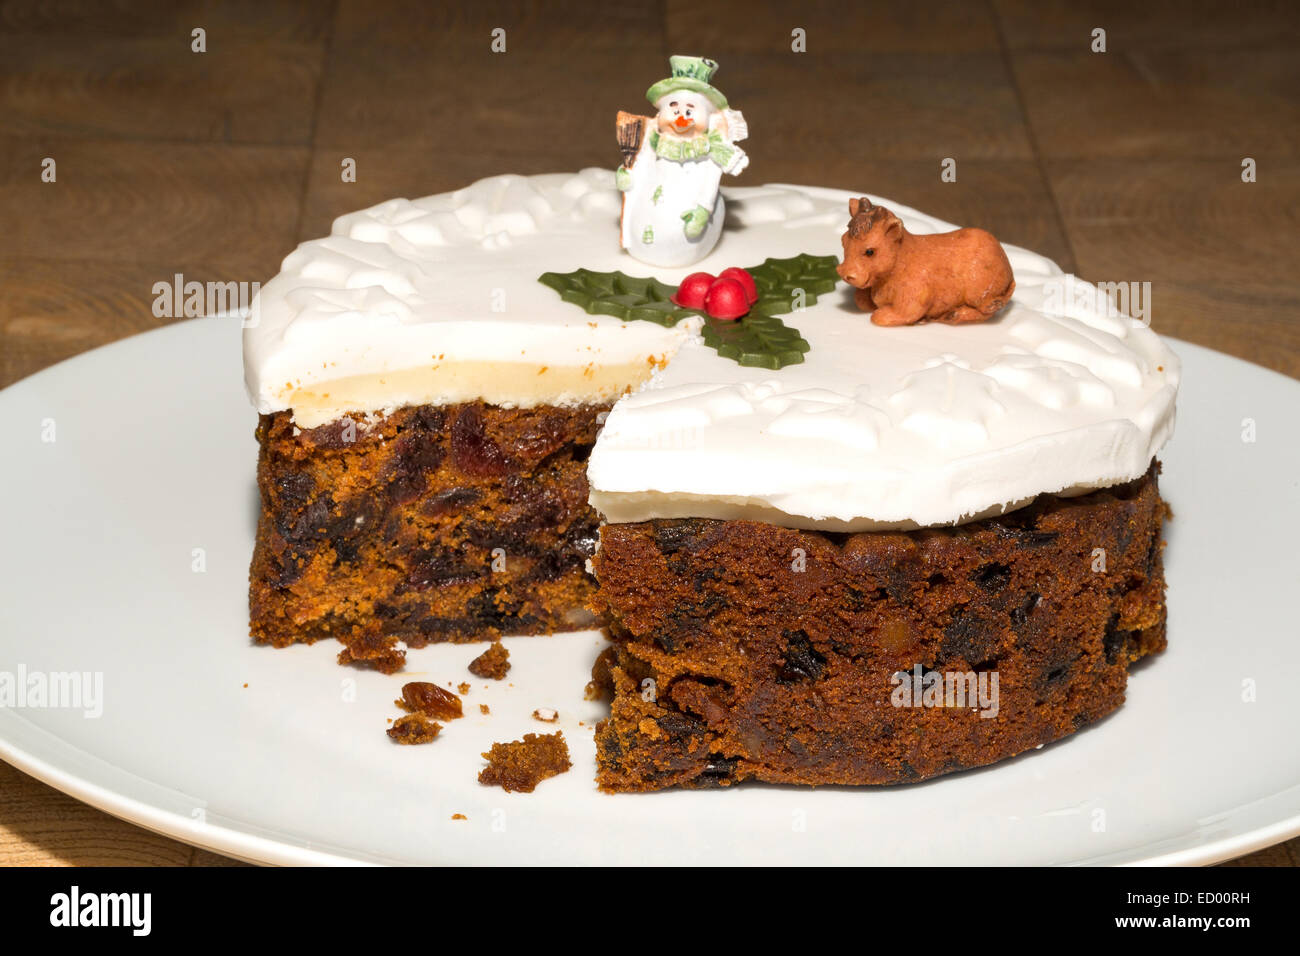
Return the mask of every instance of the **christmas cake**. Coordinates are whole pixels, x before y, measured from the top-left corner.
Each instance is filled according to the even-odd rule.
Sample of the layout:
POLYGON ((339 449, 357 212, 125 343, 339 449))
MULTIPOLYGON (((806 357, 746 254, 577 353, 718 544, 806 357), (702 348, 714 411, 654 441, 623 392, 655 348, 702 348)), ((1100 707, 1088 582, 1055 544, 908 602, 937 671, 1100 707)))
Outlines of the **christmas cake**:
POLYGON ((718 189, 722 174, 743 171, 745 120, 712 85, 713 61, 674 56, 671 76, 649 90, 656 116, 618 115, 619 170, 486 179, 452 194, 386 203, 336 220, 330 236, 301 245, 255 303, 244 338, 247 385, 259 412, 261 512, 251 575, 252 636, 270 644, 338 637, 343 660, 396 670, 407 646, 606 625, 612 644, 593 669, 593 690, 612 693, 610 716, 596 730, 600 787, 613 792, 724 785, 749 779, 804 784, 880 784, 915 780, 994 761, 1059 738, 1108 714, 1122 702, 1129 664, 1166 644, 1157 453, 1172 432, 1179 362, 1153 332, 1044 258, 874 196, 797 185, 718 189))

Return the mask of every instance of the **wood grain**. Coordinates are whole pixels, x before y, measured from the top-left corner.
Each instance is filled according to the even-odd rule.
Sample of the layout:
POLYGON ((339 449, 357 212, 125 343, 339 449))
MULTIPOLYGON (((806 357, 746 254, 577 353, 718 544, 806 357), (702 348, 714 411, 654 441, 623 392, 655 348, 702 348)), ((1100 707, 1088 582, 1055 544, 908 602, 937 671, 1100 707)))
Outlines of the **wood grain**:
POLYGON ((592 49, 581 55, 582 71, 565 55, 518 43, 502 54, 491 53, 486 33, 466 44, 433 51, 400 47, 335 47, 323 88, 316 147, 354 151, 369 146, 424 149, 432 165, 451 154, 474 156, 484 151, 549 152, 554 146, 583 148, 603 158, 616 110, 637 103, 649 83, 619 81, 620 76, 657 76, 666 71, 665 59, 656 49, 592 49), (610 78, 593 85, 588 77, 610 78))
POLYGON ((731 55, 716 80, 730 102, 744 113, 755 136, 763 134, 762 148, 749 150, 756 164, 762 157, 799 161, 815 170, 826 155, 872 159, 989 159, 1024 160, 1033 156, 1016 93, 1003 56, 995 52, 954 53, 941 57, 919 54, 885 53, 869 55, 832 52, 818 55, 731 55))
POLYGON ((1041 154, 1049 159, 1086 158, 1124 158, 1132 161, 1137 175, 1144 160, 1204 158, 1239 164, 1243 157, 1296 158, 1300 142, 1300 59, 1293 48, 1223 49, 1208 55, 1204 49, 1128 47, 1112 43, 1105 54, 1089 53, 1085 44, 1078 52, 1013 52, 1010 59, 1041 154))
MULTIPOLYGON (((430 3, 426 0, 389 0, 378 14, 373 0, 340 0, 336 21, 337 50, 362 50, 403 51, 414 58, 435 59, 454 52, 488 51, 493 29, 505 30, 505 54, 493 54, 507 57, 530 51, 545 50, 570 70, 571 89, 581 94, 600 82, 617 80, 623 73, 601 74, 585 57, 593 51, 617 53, 642 49, 663 49, 663 14, 660 3, 592 3, 581 0, 550 0, 544 4, 523 0, 476 0, 471 4, 430 3)), ((456 72, 444 69, 439 76, 442 85, 458 85, 456 72)), ((409 62, 399 58, 393 65, 400 68, 409 62)), ((519 92, 531 94, 528 83, 519 92)))
POLYGON ((846 52, 869 56, 885 53, 922 53, 946 56, 979 51, 997 52, 1000 38, 988 6, 966 0, 940 0, 928 3, 895 4, 886 11, 875 5, 845 3, 841 0, 803 0, 797 3, 768 0, 744 3, 742 23, 695 0, 668 0, 666 11, 666 39, 671 53, 707 50, 709 56, 722 62, 729 76, 731 56, 736 53, 791 54, 794 29, 803 29, 807 57, 814 59, 827 52, 846 52))
POLYGON ((309 151, 301 147, 214 146, 89 139, 4 137, 0 141, 0 208, 5 209, 5 229, 0 230, 0 255, 62 259, 141 260, 165 262, 178 258, 207 260, 227 270, 231 279, 268 279, 293 243, 309 151), (56 160, 57 182, 49 183, 40 180, 44 157, 56 160))
POLYGON ((0 859, 6 866, 59 865, 91 866, 108 865, 188 865, 194 857, 194 848, 114 818, 57 791, 0 761, 0 859))
MULTIPOLYGON (((611 119, 617 109, 642 109, 645 87, 666 74, 668 53, 705 53, 723 62, 717 81, 754 129, 750 168, 737 185, 777 181, 831 185, 889 196, 955 222, 984 225, 1006 240, 1044 253, 1085 278, 1152 281, 1155 328, 1300 376, 1300 280, 1295 269, 1300 198, 1299 6, 1288 1, 1256 4, 1250 13, 1211 0, 1077 3, 1072 0, 955 0, 867 7, 832 0, 626 4, 497 0, 455 5, 413 0, 0 0, 0 386, 89 348, 159 325, 150 309, 153 283, 179 272, 197 280, 266 280, 297 242, 326 232, 334 216, 384 200, 451 190, 485 175, 569 170, 617 162, 611 119), (1240 159, 1249 154, 1259 162, 1259 182, 1240 183, 1240 159), (208 31, 208 54, 190 53, 189 33, 197 25, 208 31), (1088 52, 1094 26, 1107 28, 1108 53, 1088 52), (358 182, 345 184, 338 173, 344 156, 357 160, 358 182), (40 161, 57 158, 58 183, 40 183, 40 161), (939 160, 957 159, 957 183, 939 181, 939 160), (491 53, 491 30, 506 30, 506 53, 491 53), (794 27, 805 30, 807 53, 790 49, 794 27)), ((0 763, 0 864, 223 864, 232 861, 122 823, 0 763)), ((1299 838, 1234 862, 1295 867, 1299 838)))
POLYGON ((1254 0, 1249 4, 1224 3, 1218 0, 1097 0, 1084 4, 1074 0, 992 0, 1006 44, 1013 50, 1088 50, 1091 44, 1093 28, 1104 28, 1111 49, 1176 50, 1203 49, 1216 50, 1252 47, 1294 47, 1300 40, 1300 7, 1291 0, 1254 0))
POLYGON ((1077 258, 1077 273, 1092 281, 1151 282, 1153 327, 1160 333, 1186 338, 1300 378, 1300 284, 1295 275, 1297 225, 1295 211, 1300 205, 1300 162, 1282 161, 1263 165, 1267 173, 1254 183, 1242 183, 1239 165, 1222 161, 1152 159, 1138 165, 1120 160, 1054 161, 1047 163, 1048 177, 1077 258))
POLYGON ((189 34, 194 27, 202 26, 215 36, 259 41, 280 40, 309 43, 323 42, 333 18, 333 3, 315 0, 201 0, 179 4, 176 0, 0 0, 0 34, 21 34, 29 37, 70 36, 102 38, 167 38, 189 34))
MULTIPOLYGON (((165 321, 152 316, 152 286, 174 263, 109 262, 97 260, 58 260, 0 256, 0 343, 0 382, 10 383, 81 352, 160 325, 165 321)), ((206 275, 211 279, 220 274, 209 268, 206 275)))
POLYGON ((321 43, 245 39, 210 33, 206 53, 191 53, 189 29, 167 38, 109 38, 96 41, 89 57, 86 37, 47 36, 36 42, 26 35, 0 34, 0 112, 5 118, 5 134, 116 137, 135 139, 294 144, 306 144, 310 137, 314 98, 323 52, 321 43))

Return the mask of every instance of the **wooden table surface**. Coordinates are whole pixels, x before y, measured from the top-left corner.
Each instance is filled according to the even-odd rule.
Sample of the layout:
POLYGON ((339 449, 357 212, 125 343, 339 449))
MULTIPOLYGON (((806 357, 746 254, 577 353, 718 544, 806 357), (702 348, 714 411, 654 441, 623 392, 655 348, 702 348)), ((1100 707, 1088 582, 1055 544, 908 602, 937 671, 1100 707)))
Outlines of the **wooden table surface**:
MULTIPOLYGON (((1153 328, 1300 377, 1300 4, 1047 0, 958 0, 865 5, 815 0, 715 4, 676 0, 629 4, 466 2, 462 11, 425 0, 127 2, 0 0, 0 387, 92 347, 169 322, 152 315, 153 283, 172 279, 266 281, 297 242, 326 233, 334 216, 390 198, 448 191, 488 174, 560 171, 617 163, 611 123, 618 108, 633 108, 674 52, 704 53, 722 62, 716 82, 749 120, 751 164, 739 183, 793 182, 871 191, 1041 252, 1088 280, 1150 282, 1153 328), (956 182, 941 182, 941 162, 956 160, 956 182), (505 29, 505 53, 489 49, 497 27, 505 29), (356 162, 356 182, 342 182, 341 163, 356 162), (1256 182, 1242 182, 1244 159, 1255 160, 1256 182), (55 160, 56 182, 41 181, 45 159, 55 160), (192 51, 194 29, 205 30, 206 52, 192 51), (1105 29, 1105 52, 1093 52, 1095 28, 1105 29), (795 29, 804 30, 806 51, 791 50, 795 29)), ((0 763, 0 864, 212 864, 230 861, 115 820, 0 763)), ((1300 838, 1233 862, 1294 866, 1300 863, 1300 838)))

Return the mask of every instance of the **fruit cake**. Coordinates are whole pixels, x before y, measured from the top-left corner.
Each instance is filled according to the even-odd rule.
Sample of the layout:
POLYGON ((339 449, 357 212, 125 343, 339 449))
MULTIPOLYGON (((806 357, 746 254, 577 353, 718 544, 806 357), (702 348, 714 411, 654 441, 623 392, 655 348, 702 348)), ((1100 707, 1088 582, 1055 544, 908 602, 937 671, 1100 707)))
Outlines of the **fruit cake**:
MULTIPOLYGON (((329 237, 302 244, 258 298, 245 333, 246 382, 259 414, 261 512, 251 578, 252 636, 275 645, 332 636, 344 642, 341 660, 397 669, 405 646, 588 627, 598 615, 612 642, 593 671, 612 694, 610 716, 596 730, 599 786, 617 792, 769 781, 809 784, 893 784, 987 763, 1059 738, 1110 713, 1122 702, 1130 663, 1165 646, 1165 612, 1157 454, 1172 432, 1180 365, 1150 328, 1117 312, 1100 292, 1025 249, 1001 246, 1015 280, 1011 302, 986 321, 883 327, 858 307, 872 299, 837 276, 851 204, 887 226, 878 198, 814 187, 766 186, 726 190, 727 228, 703 262, 675 270, 636 263, 618 248, 621 196, 612 172, 495 177, 443 196, 390 202, 337 220, 329 237), (712 316, 682 295, 703 280, 726 273, 749 313, 712 316)), ((951 227, 917 211, 887 203, 913 241, 951 227)))

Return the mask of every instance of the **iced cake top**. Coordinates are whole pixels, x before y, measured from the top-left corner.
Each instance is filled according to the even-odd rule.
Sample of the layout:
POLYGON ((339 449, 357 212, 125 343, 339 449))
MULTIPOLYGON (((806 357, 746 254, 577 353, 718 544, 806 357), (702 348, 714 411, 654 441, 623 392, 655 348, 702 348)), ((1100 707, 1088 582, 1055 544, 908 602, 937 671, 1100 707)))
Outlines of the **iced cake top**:
MULTIPOLYGON (((349 411, 367 413, 412 403, 482 400, 505 405, 617 400, 589 461, 591 502, 612 522, 669 517, 751 518, 800 527, 847 530, 950 524, 1017 506, 1039 494, 1112 485, 1140 476, 1172 432, 1179 361, 1147 326, 1109 308, 1109 300, 1035 253, 1004 245, 1017 281, 1011 304, 990 321, 961 326, 932 323, 890 328, 873 325, 844 284, 784 318, 810 345, 803 362, 776 369, 741 366, 704 344, 696 318, 672 327, 589 314, 537 280, 542 273, 584 269, 654 277, 675 285, 688 274, 802 255, 839 256, 852 192, 780 185, 723 190, 729 217, 717 246, 704 260, 686 268, 659 268, 631 260, 618 246, 619 197, 612 172, 590 169, 574 175, 493 177, 458 192, 414 201, 396 200, 338 219, 330 237, 300 245, 260 295, 244 344, 248 389, 261 412, 289 409, 305 428, 349 411)), ((872 195, 895 212, 912 234, 944 232, 953 226, 872 195)))
POLYGON ((565 271, 619 255, 617 224, 621 202, 609 171, 590 169, 577 174, 490 177, 455 192, 415 200, 395 199, 336 219, 328 237, 301 243, 256 298, 244 337, 245 381, 259 413, 292 410, 300 427, 315 427, 349 412, 379 412, 410 404, 441 404, 477 400, 508 406, 608 402, 645 379, 690 337, 689 326, 674 328, 591 315, 562 303, 536 279, 546 269, 565 271))

